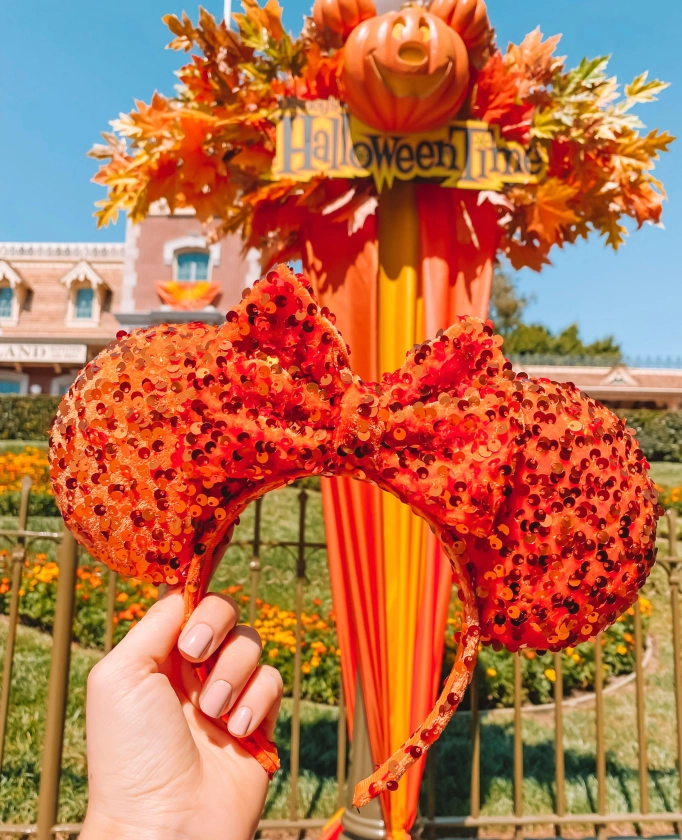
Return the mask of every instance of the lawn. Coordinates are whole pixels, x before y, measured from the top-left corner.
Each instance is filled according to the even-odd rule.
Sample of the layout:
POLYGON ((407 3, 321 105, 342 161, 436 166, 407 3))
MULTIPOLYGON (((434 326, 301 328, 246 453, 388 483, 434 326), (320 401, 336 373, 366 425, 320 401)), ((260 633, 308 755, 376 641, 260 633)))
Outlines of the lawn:
MULTIPOLYGON (((51 638, 31 628, 20 627, 17 648, 5 762, 0 779, 0 822, 32 822, 35 818, 51 638)), ((650 807, 653 812, 677 809, 678 781, 675 750, 671 631, 667 578, 663 567, 656 568, 646 592, 654 605, 651 629, 655 645, 655 658, 646 675, 650 807)), ((337 709, 303 703, 300 808, 304 816, 326 817, 334 811, 336 800, 336 746, 337 709)), ((637 763, 635 696, 632 686, 606 697, 608 805, 610 811, 636 811, 639 805, 637 763)), ((73 652, 59 821, 77 821, 83 817, 86 800, 86 778, 84 754, 84 697, 87 672, 101 654, 75 647, 73 652)), ((482 814, 507 814, 513 810, 513 727, 510 713, 500 710, 482 714, 481 807, 482 814)), ((584 706, 565 711, 565 729, 567 810, 576 813, 594 811, 596 799, 594 744, 594 710, 584 706)), ((437 790, 436 814, 468 814, 471 746, 468 713, 459 713, 435 749, 437 790)), ((524 714, 524 794, 526 814, 549 813, 554 807, 554 771, 553 720, 551 714, 524 714)), ((295 581, 295 550, 262 549, 259 597, 284 606, 292 606, 295 581)), ((262 540, 297 538, 299 488, 287 488, 269 495, 263 503, 262 540)), ((270 818, 288 816, 290 701, 285 702, 277 736, 284 768, 271 787, 266 814, 270 818)), ((324 551, 310 551, 305 592, 306 609, 312 609, 315 598, 331 604, 324 551)), ((218 573, 215 586, 243 583, 248 593, 251 548, 231 547, 218 573)), ((320 492, 308 489, 307 539, 315 542, 324 540, 320 492)), ((253 538, 253 510, 248 510, 236 532, 235 542, 253 538)), ((60 521, 35 517, 28 526, 40 530, 55 530, 60 521)), ((0 620, 0 668, 7 625, 0 620)), ((11 527, 14 520, 0 520, 0 527, 11 527)), ((540 836, 547 836, 549 827, 539 829, 540 836)), ((668 831, 669 825, 656 826, 660 832, 668 831)), ((47 542, 42 550, 54 550, 47 542)))
POLYGON ((682 485, 682 463, 654 462, 651 466, 650 474, 655 483, 670 487, 682 485))

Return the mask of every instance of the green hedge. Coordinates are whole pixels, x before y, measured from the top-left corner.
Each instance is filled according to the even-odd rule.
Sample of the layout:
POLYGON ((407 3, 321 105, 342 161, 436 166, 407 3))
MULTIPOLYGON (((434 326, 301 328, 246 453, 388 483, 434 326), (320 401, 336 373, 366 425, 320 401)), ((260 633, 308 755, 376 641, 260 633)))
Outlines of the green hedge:
MULTIPOLYGON (((616 413, 627 418, 628 425, 636 430, 637 437, 646 456, 651 461, 682 462, 682 411, 671 412, 643 409, 624 409, 616 413)), ((0 440, 20 440, 35 441, 48 439, 50 425, 59 405, 60 397, 42 395, 21 397, 3 394, 0 398, 0 440)))
POLYGON ((0 440, 26 440, 35 441, 48 439, 51 422, 56 413, 61 397, 43 395, 25 396, 1 395, 0 400, 0 440))
POLYGON ((636 436, 645 455, 649 461, 682 462, 682 411, 661 411, 645 409, 624 409, 616 411, 621 416, 626 417, 628 426, 636 430, 636 436))
MULTIPOLYGON (((52 494, 31 492, 29 496, 28 509, 28 516, 58 517, 60 514, 52 494)), ((5 492, 0 495, 0 516, 18 516, 20 507, 21 492, 5 492)))

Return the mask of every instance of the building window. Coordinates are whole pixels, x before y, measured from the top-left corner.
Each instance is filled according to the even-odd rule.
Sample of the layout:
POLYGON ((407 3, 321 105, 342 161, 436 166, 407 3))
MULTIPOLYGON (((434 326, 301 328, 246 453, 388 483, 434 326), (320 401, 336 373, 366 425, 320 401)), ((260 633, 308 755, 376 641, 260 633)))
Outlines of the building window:
POLYGON ((93 327, 98 326, 103 308, 103 303, 107 301, 110 291, 104 281, 87 262, 81 261, 62 277, 60 282, 68 288, 68 299, 66 321, 66 326, 74 328, 93 327))
POLYGON ((13 311, 14 291, 12 287, 8 286, 0 288, 0 318, 8 319, 13 317, 13 311))
POLYGON ((15 381, 11 381, 3 379, 0 375, 0 394, 17 394, 17 395, 21 393, 21 387, 20 382, 15 381))
POLYGON ((31 291, 23 279, 11 265, 3 260, 0 260, 0 326, 16 326, 19 320, 20 314, 29 300, 31 291))
POLYGON ((93 318, 94 288, 90 287, 83 287, 76 291, 74 311, 74 317, 77 319, 87 319, 89 320, 93 318))
POLYGON ((0 370, 0 394, 21 395, 26 395, 28 392, 28 386, 29 378, 28 374, 20 373, 16 373, 12 371, 4 370, 0 370))
POLYGON ((192 250, 181 252, 176 254, 176 280, 182 282, 203 281, 207 281, 209 277, 209 253, 205 251, 192 250))

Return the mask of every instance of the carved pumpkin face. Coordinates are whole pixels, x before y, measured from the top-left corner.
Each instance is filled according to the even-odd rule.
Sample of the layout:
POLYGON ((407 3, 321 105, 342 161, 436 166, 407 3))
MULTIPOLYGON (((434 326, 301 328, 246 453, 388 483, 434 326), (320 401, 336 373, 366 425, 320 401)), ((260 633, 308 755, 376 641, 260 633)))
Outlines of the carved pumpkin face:
POLYGON ((346 43, 342 79, 345 99, 352 114, 368 126, 385 131, 421 132, 442 125, 458 111, 466 95, 469 81, 469 61, 466 48, 460 36, 441 19, 418 7, 409 7, 398 12, 392 12, 364 21, 352 31, 346 43))

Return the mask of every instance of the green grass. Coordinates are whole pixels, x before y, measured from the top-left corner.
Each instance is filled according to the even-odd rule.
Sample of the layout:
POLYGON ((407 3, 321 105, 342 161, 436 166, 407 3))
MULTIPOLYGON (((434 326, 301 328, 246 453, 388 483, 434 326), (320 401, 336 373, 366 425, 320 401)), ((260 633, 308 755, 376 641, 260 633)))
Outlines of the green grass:
MULTIPOLYGON (((51 641, 50 637, 28 628, 19 628, 5 764, 0 779, 0 821, 32 822, 35 818, 51 641)), ((654 605, 651 628, 655 643, 655 662, 646 675, 647 734, 650 810, 672 810, 678 807, 671 629, 668 586, 664 568, 655 569, 646 593, 654 605)), ((304 703, 302 712, 300 814, 323 818, 335 811, 337 709, 304 703)), ((610 811, 635 811, 639 807, 635 694, 632 686, 606 698, 608 807, 610 811)), ((82 819, 86 804, 86 783, 84 731, 84 699, 86 674, 100 654, 76 648, 73 652, 59 818, 67 822, 82 819)), ((507 814, 513 811, 513 721, 507 711, 482 714, 481 805, 482 814, 507 814)), ((594 709, 581 707, 565 711, 566 788, 567 810, 574 813, 594 811, 596 800, 594 709)), ((435 749, 436 814, 468 814, 471 750, 468 714, 458 714, 435 749)), ((524 715, 524 811, 529 814, 549 813, 555 808, 553 715, 524 715)), ((258 592, 263 599, 291 608, 295 584, 295 551, 263 548, 258 592)), ((299 488, 287 488, 267 496, 263 503, 262 540, 297 539, 299 488)), ((291 701, 285 702, 277 733, 283 769, 272 784, 265 815, 271 819, 288 815, 288 783, 291 701)), ((320 597, 325 605, 331 604, 325 553, 319 550, 308 555, 305 609, 313 609, 312 600, 320 597)), ((251 548, 231 547, 216 577, 216 588, 242 582, 248 594, 251 548)), ((308 541, 324 540, 320 493, 311 489, 308 496, 308 541)), ((236 541, 253 538, 253 510, 248 510, 237 531, 236 541)), ((36 517, 29 526, 53 531, 60 521, 36 517)), ((6 623, 0 622, 0 667, 3 658, 6 623)), ((12 519, 0 520, 0 528, 12 526, 12 519)), ((547 837, 548 827, 539 832, 547 837)))
MULTIPOLYGON (((671 626, 667 578, 662 566, 654 571, 646 593, 654 605, 651 629, 655 642, 655 665, 646 672, 646 736, 649 772, 648 789, 651 811, 677 810, 679 806, 679 780, 676 762, 671 626)), ((638 749, 634 684, 605 698, 607 765, 607 807, 610 812, 633 812, 639 809, 638 749)), ((481 715, 481 811, 482 815, 505 815, 513 812, 513 714, 505 710, 481 715)), ((595 714, 593 708, 580 707, 564 711, 565 726, 566 806, 569 813, 595 812, 597 797, 595 754, 595 714)), ((524 715, 524 810, 526 814, 552 813, 556 805, 554 729, 553 713, 524 715)), ((468 797, 471 769, 470 717, 457 714, 436 747, 437 814, 468 814, 470 805, 468 797)))
MULTIPOLYGON (((293 606, 296 582, 296 565, 297 547, 272 547, 262 546, 260 555, 261 571, 258 578, 258 597, 269 603, 293 606)), ((298 538, 299 496, 302 488, 293 486, 269 493, 262 499, 261 540, 266 543, 273 540, 296 542, 298 538)), ((331 609, 331 591, 327 566, 327 555, 325 549, 306 549, 306 583, 304 591, 304 610, 309 611, 323 611, 331 609), (314 598, 322 601, 322 607, 313 607, 314 598)), ((243 584, 247 593, 251 590, 249 564, 253 556, 252 545, 242 547, 232 544, 214 577, 212 589, 217 590, 232 584, 243 584)), ((307 542, 325 543, 321 491, 307 488, 306 523, 305 537, 307 542)), ((252 541, 254 533, 254 504, 244 512, 235 531, 234 541, 252 541)))
POLYGON ((682 484, 682 463, 654 462, 651 466, 650 474, 655 483, 666 485, 670 487, 682 484))
MULTIPOLYGON (((35 818, 51 638, 30 628, 19 628, 5 764, 0 781, 0 820, 11 822, 32 822, 35 818)), ((656 569, 646 592, 653 602, 652 632, 656 641, 656 665, 646 674, 647 738, 650 808, 659 812, 677 808, 678 780, 675 751, 671 637, 667 581, 663 568, 656 569)), ((333 813, 336 801, 336 763, 337 709, 302 703, 300 811, 304 816, 323 817, 333 813)), ((605 698, 608 808, 613 812, 635 811, 639 808, 635 693, 631 686, 605 698)), ((86 673, 100 654, 75 648, 73 652, 59 818, 67 822, 82 819, 86 803, 86 774, 84 754, 84 702, 86 673)), ((509 712, 482 714, 481 785, 482 815, 504 815, 513 811, 513 722, 509 712)), ((588 708, 565 710, 566 794, 568 812, 579 813, 594 811, 596 800, 594 709, 588 708)), ((468 714, 458 714, 436 747, 437 815, 468 814, 471 749, 468 714)), ((549 813, 555 808, 553 715, 524 715, 524 807, 527 814, 549 813)), ((287 816, 291 702, 286 700, 279 723, 278 740, 283 768, 271 787, 265 816, 272 818, 287 816)), ((7 625, 0 622, 0 661, 7 625)))
MULTIPOLYGON (((36 817, 52 640, 50 636, 33 629, 19 626, 15 653, 5 758, 0 776, 0 823, 33 823, 36 817)), ((336 809, 336 746, 338 709, 302 702, 299 798, 301 812, 307 816, 325 817, 336 809)), ((83 819, 87 801, 87 774, 85 756, 85 688, 88 672, 100 657, 100 653, 74 647, 72 653, 69 694, 58 821, 77 822, 83 819)), ((277 739, 283 768, 270 789, 264 816, 272 818, 288 816, 291 721, 292 702, 285 699, 278 726, 277 739)), ((0 668, 3 662, 7 631, 7 621, 0 621, 0 668)))
POLYGON ((15 454, 22 452, 27 447, 35 447, 39 449, 47 449, 48 445, 48 442, 44 440, 32 441, 28 440, 24 441, 8 440, 0 440, 0 455, 9 452, 15 454))

